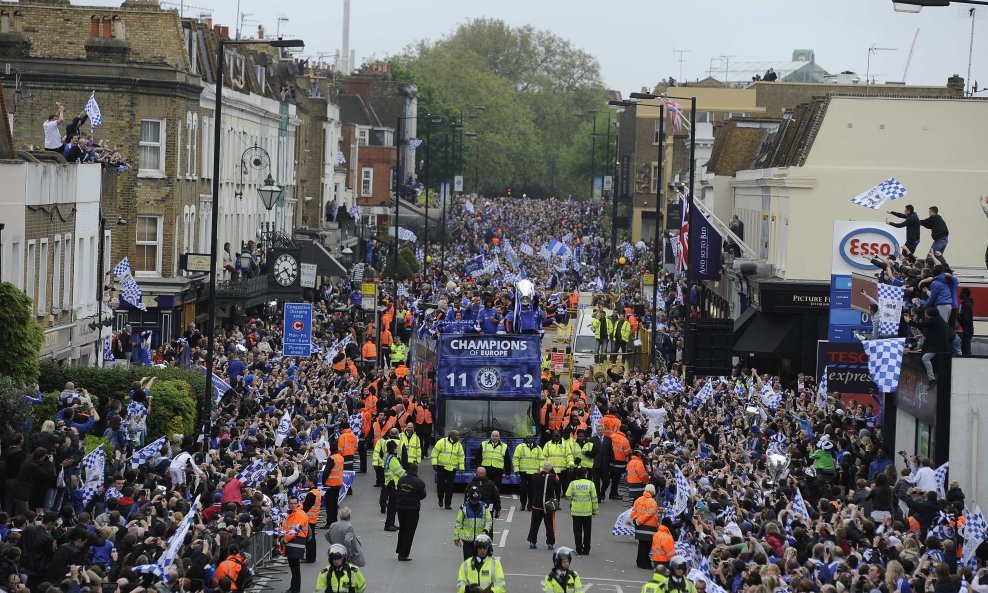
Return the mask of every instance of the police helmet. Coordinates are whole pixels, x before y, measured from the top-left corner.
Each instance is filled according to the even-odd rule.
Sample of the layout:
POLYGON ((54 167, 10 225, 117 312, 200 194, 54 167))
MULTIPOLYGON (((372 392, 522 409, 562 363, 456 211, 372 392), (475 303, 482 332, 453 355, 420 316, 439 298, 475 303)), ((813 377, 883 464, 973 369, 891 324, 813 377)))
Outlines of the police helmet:
POLYGON ((480 534, 475 537, 474 542, 474 549, 484 548, 489 551, 492 547, 492 540, 488 535, 484 534, 480 534))
POLYGON ((553 567, 558 570, 562 568, 562 561, 565 560, 572 562, 573 550, 566 547, 559 547, 553 555, 553 567))
POLYGON ((328 554, 328 558, 330 562, 337 560, 341 560, 345 563, 348 557, 348 553, 347 549, 344 545, 340 544, 333 544, 329 549, 328 554))
POLYGON ((670 567, 673 571, 680 568, 685 569, 687 568, 687 563, 685 559, 681 556, 676 556, 670 560, 670 567))

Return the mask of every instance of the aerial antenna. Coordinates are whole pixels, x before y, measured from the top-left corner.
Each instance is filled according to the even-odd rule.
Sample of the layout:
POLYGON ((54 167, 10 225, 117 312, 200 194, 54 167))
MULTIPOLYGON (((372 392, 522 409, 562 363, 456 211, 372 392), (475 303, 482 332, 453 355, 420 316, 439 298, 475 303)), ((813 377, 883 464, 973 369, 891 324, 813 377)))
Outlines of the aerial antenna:
POLYGON ((730 59, 736 56, 732 55, 722 55, 718 58, 725 63, 725 84, 729 86, 729 69, 730 59))
POLYGON ((678 54, 679 70, 679 78, 676 80, 683 81, 683 66, 685 59, 684 55, 691 52, 691 50, 683 50, 674 48, 673 53, 678 54))
POLYGON ((282 22, 288 22, 289 18, 283 13, 279 13, 277 17, 276 38, 281 38, 280 29, 282 22))
POLYGON ((866 85, 872 84, 870 76, 870 66, 871 56, 876 53, 882 51, 897 51, 897 48, 891 48, 879 47, 875 44, 873 44, 868 48, 868 53, 866 75, 866 85))

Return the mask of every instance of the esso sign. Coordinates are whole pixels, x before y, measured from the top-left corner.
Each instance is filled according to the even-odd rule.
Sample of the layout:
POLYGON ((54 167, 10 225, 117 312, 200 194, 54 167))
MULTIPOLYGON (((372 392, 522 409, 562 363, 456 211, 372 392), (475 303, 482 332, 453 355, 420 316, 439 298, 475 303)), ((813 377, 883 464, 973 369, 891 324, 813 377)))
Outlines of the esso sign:
POLYGON ((900 248, 899 240, 890 232, 884 229, 872 227, 865 227, 852 230, 841 238, 837 247, 837 254, 847 265, 860 270, 872 270, 876 268, 868 261, 874 257, 889 257, 899 252, 900 248))

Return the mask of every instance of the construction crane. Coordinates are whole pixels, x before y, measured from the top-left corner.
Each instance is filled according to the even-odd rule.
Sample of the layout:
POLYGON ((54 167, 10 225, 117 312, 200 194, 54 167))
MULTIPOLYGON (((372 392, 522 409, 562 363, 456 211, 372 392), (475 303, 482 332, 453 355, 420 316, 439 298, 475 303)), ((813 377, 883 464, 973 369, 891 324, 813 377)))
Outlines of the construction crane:
POLYGON ((918 40, 918 36, 920 32, 920 28, 917 28, 908 54, 904 69, 903 74, 901 79, 904 84, 907 80, 907 75, 909 70, 916 46, 918 40))

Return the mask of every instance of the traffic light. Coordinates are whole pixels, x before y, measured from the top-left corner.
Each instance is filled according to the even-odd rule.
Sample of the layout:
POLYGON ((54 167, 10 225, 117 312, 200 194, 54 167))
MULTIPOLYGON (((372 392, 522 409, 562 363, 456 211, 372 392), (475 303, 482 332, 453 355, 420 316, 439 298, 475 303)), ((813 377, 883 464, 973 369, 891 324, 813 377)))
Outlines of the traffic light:
POLYGON ((509 187, 507 187, 507 196, 510 197, 512 196, 512 189, 509 185, 509 187))

